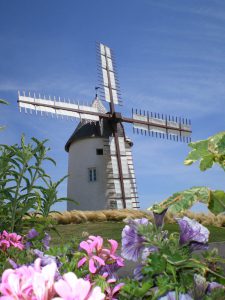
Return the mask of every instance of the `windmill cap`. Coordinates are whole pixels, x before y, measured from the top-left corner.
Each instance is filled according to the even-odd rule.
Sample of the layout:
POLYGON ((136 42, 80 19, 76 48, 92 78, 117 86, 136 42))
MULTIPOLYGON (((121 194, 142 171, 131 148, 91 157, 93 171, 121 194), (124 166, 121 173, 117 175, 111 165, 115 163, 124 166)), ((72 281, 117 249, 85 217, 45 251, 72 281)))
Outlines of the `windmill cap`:
MULTIPOLYGON (((93 138, 108 138, 114 135, 112 131, 110 122, 106 119, 101 120, 102 124, 99 123, 101 122, 89 122, 81 121, 67 142, 65 146, 65 152, 69 152, 70 145, 74 142, 75 142, 82 139, 93 138)), ((118 125, 118 129, 117 127, 118 134, 120 137, 124 136, 124 132, 123 127, 119 122, 118 125)), ((132 141, 131 143, 130 139, 126 141, 132 146, 132 141)))

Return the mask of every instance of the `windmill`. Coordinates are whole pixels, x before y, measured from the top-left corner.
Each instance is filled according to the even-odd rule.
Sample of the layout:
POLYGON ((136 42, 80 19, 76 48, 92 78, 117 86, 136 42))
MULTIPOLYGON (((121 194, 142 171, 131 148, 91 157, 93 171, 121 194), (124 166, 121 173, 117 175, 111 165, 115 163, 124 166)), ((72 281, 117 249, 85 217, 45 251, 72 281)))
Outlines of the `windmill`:
MULTIPOLYGON (((96 97, 91 105, 82 105, 78 103, 67 102, 54 98, 47 99, 38 95, 25 94, 21 95, 18 91, 18 100, 20 111, 22 107, 26 111, 32 111, 60 116, 65 116, 73 118, 77 118, 81 120, 75 131, 67 143, 65 148, 69 153, 69 169, 68 196, 73 198, 72 193, 74 185, 78 189, 87 192, 86 200, 81 199, 77 199, 81 204, 81 209, 126 208, 139 208, 136 184, 131 151, 132 143, 125 135, 123 123, 132 123, 134 132, 157 137, 164 138, 176 141, 189 142, 191 133, 191 125, 190 120, 138 110, 132 110, 132 117, 126 117, 116 110, 114 106, 122 104, 120 95, 113 52, 108 46, 101 43, 98 46, 98 50, 100 73, 100 82, 101 100, 98 96, 98 86, 96 89, 96 97), (96 154, 104 154, 100 165, 103 176, 104 188, 88 190, 88 185, 84 182, 80 182, 76 185, 76 180, 79 181, 81 176, 78 173, 77 177, 73 177, 73 166, 70 171, 70 165, 80 152, 82 156, 78 159, 77 169, 81 162, 85 162, 91 155, 91 153, 84 154, 87 149, 99 146, 96 144, 87 144, 87 137, 90 141, 94 137, 103 140, 103 148, 96 148, 96 154), (101 204, 96 204, 99 200, 94 198, 93 190, 99 198, 100 196, 99 191, 103 194, 101 204), (109 111, 106 110, 101 101, 102 100, 109 103, 109 111), (71 145, 75 140, 76 146, 74 152, 70 151, 71 145), (91 197, 96 200, 94 204, 90 202, 91 197), (82 202, 86 203, 82 206, 82 202)), ((91 166, 88 171, 89 182, 95 182, 98 174, 99 170, 91 166)))

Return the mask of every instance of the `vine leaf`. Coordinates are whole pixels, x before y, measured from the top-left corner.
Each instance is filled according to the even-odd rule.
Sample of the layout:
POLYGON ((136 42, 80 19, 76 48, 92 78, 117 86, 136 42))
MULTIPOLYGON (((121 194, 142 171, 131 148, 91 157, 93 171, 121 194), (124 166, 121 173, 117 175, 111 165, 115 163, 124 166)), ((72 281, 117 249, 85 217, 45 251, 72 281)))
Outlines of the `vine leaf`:
POLYGON ((190 165, 197 161, 201 162, 200 163, 200 167, 199 165, 201 171, 204 171, 212 167, 214 163, 215 163, 219 164, 225 171, 225 132, 221 132, 211 137, 210 137, 206 140, 190 143, 189 145, 192 149, 190 153, 188 155, 184 162, 185 165, 190 165))
POLYGON ((225 212, 225 192, 221 190, 217 190, 213 191, 206 187, 193 187, 193 188, 176 193, 164 201, 159 204, 155 204, 149 209, 157 213, 160 213, 166 209, 169 209, 172 213, 176 214, 177 213, 181 213, 190 208, 196 203, 199 202, 206 204, 211 212, 216 215, 225 212))
POLYGON ((210 196, 208 204, 208 209, 213 213, 216 215, 220 213, 225 211, 225 192, 221 190, 217 190, 215 191, 210 191, 210 196))
POLYGON ((149 209, 152 210, 157 213, 161 213, 164 210, 168 208, 171 212, 175 213, 179 213, 184 211, 190 208, 197 202, 201 202, 207 204, 208 204, 209 199, 210 195, 210 190, 206 187, 193 187, 193 188, 185 190, 181 192, 177 192, 167 199, 159 204, 153 205, 153 207, 149 209))
POLYGON ((198 160, 202 159, 202 157, 207 156, 209 154, 208 149, 208 140, 202 140, 204 141, 194 142, 190 143, 189 146, 193 149, 189 154, 185 160, 184 163, 185 165, 189 165, 197 161, 198 160))
POLYGON ((209 154, 205 156, 201 159, 200 164, 199 166, 201 171, 204 171, 212 167, 214 162, 214 156, 213 154, 209 154))
MULTIPOLYGON (((160 214, 167 209, 171 211, 176 214, 184 211, 190 208, 197 202, 201 202, 207 205, 209 210, 214 214, 225 213, 225 192, 221 190, 213 191, 206 187, 193 187, 193 188, 179 192, 174 194, 170 197, 162 202, 158 204, 154 204, 150 209, 154 212, 160 214)), ((190 143, 189 145, 192 149, 184 162, 185 165, 190 165, 197 161, 200 161, 199 167, 202 172, 212 167, 215 162, 225 171, 225 131, 217 134, 208 138, 209 139, 190 143)))
POLYGON ((208 148, 210 152, 215 154, 216 155, 225 155, 225 132, 221 132, 215 135, 210 138, 209 139, 208 148))

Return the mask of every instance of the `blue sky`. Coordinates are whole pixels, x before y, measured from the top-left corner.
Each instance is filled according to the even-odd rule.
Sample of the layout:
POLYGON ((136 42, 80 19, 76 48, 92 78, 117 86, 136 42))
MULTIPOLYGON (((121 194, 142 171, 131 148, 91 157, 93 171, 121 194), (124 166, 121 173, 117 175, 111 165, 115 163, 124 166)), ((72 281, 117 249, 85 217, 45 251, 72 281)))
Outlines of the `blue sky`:
MULTIPOLYGON (((55 180, 67 174, 67 154, 64 150, 64 145, 76 126, 74 121, 19 113, 17 106, 17 90, 32 91, 47 95, 63 97, 90 103, 94 95, 94 87, 97 83, 95 41, 101 41, 115 50, 123 102, 124 106, 117 109, 131 117, 131 108, 141 108, 146 110, 191 118, 193 126, 193 141, 203 139, 225 129, 225 66, 224 62, 225 44, 225 2, 217 0, 202 0, 194 1, 166 0, 116 0, 112 1, 100 0, 66 0, 43 0, 35 1, 27 0, 13 1, 1 0, 0 7, 0 97, 9 101, 11 105, 0 108, 0 124, 6 125, 7 129, 0 134, 0 143, 12 144, 18 142, 22 133, 29 139, 34 136, 40 139, 48 138, 52 156, 57 162, 57 168, 47 167, 48 171, 55 180)), ((160 201, 177 191, 198 185, 206 185, 215 189, 224 189, 224 173, 216 167, 202 174, 196 165, 187 167, 182 164, 189 150, 187 144, 172 142, 143 136, 133 135, 131 126, 126 126, 126 133, 134 140, 133 154, 141 207, 146 208, 155 202, 160 201)), ((61 186, 60 195, 66 195, 66 182, 61 186)), ((59 204, 56 209, 66 210, 66 204, 59 204)))

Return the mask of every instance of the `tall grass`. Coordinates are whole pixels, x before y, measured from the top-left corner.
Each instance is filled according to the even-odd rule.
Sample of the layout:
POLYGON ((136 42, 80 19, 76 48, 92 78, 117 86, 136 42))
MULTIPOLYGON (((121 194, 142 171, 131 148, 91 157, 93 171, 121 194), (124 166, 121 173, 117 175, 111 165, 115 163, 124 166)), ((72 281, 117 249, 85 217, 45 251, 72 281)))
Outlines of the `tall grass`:
MULTIPOLYGON (((123 210, 112 210, 90 211, 80 211, 78 210, 66 211, 62 213, 52 213, 50 214, 53 219, 57 221, 58 224, 76 224, 88 222, 102 222, 111 221, 118 222, 122 221, 127 218, 140 218, 144 217, 149 219, 150 221, 154 220, 151 212, 144 211, 132 210, 125 209, 123 210)), ((165 223, 174 223, 176 222, 175 218, 185 216, 196 220, 200 223, 204 225, 212 225, 218 227, 225 227, 225 215, 220 214, 216 216, 211 213, 206 214, 202 213, 196 213, 189 211, 184 212, 186 213, 174 215, 168 211, 165 218, 165 223)))

